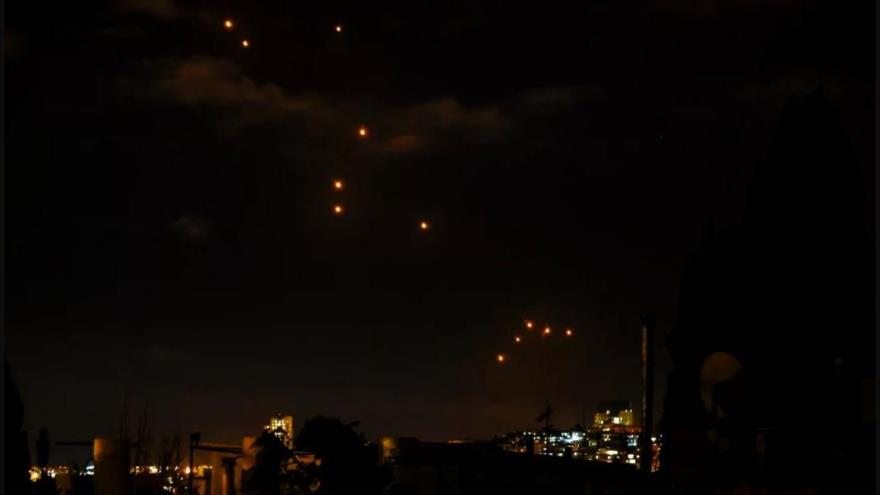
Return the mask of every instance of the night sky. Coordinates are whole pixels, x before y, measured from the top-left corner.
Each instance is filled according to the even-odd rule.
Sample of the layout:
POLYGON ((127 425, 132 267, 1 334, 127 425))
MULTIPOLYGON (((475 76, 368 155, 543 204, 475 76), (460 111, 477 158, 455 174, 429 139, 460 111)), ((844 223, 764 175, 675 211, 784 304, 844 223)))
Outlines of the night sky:
POLYGON ((830 96, 863 173, 874 163, 874 15, 870 2, 610 0, 564 4, 507 2, 187 2, 139 0, 101 3, 6 3, 5 268, 7 358, 25 404, 26 430, 47 426, 55 441, 115 434, 126 399, 134 418, 147 403, 154 436, 200 430, 205 439, 233 442, 258 431, 272 412, 285 411, 300 421, 318 413, 359 421, 369 438, 385 434, 435 440, 490 437, 513 428, 530 427, 548 399, 557 412, 556 425, 569 428, 604 399, 639 400, 639 316, 652 312, 658 323, 658 412, 670 363, 662 339, 675 325, 681 272, 708 225, 738 221, 752 173, 764 160, 788 99, 821 88, 830 96), (526 318, 555 329, 547 340, 524 331, 526 318))

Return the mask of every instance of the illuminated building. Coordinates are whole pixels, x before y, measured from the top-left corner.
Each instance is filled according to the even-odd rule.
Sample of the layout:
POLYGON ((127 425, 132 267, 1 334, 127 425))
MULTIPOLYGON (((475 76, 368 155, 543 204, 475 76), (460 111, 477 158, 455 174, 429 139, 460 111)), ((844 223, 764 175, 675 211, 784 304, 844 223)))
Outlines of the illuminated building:
POLYGON ((597 412, 594 416, 593 427, 600 428, 611 425, 628 426, 633 426, 633 411, 630 402, 626 401, 603 401, 599 403, 597 412))
POLYGON ((285 416, 279 413, 269 419, 269 424, 264 427, 264 430, 273 434, 288 448, 293 448, 294 428, 293 416, 285 416))
MULTIPOLYGON (((578 425, 567 431, 548 430, 534 431, 517 431, 508 433, 499 439, 499 446, 503 451, 521 454, 578 459, 602 463, 640 465, 639 441, 642 434, 641 428, 634 425, 633 414, 629 401, 602 401, 595 416, 593 425, 586 431, 578 425)), ((651 471, 659 470, 659 456, 662 438, 659 434, 651 437, 652 450, 651 471)))
POLYGON ((586 446, 584 442, 586 438, 585 432, 580 427, 565 431, 519 431, 509 433, 502 438, 500 444, 501 449, 508 452, 545 456, 583 458, 586 446))

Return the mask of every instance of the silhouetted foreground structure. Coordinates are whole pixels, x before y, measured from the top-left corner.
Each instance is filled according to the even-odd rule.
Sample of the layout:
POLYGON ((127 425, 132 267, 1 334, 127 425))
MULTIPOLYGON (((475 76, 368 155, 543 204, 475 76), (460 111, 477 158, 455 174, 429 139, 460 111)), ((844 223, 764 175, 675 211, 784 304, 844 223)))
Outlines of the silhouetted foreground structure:
POLYGON ((785 111, 769 161, 755 173, 744 223, 707 237, 703 252, 691 263, 683 279, 679 324, 667 342, 676 365, 669 377, 662 428, 666 436, 663 464, 675 493, 714 493, 737 486, 768 490, 772 493, 811 489, 824 493, 874 493, 874 413, 873 240, 861 198, 863 192, 854 163, 826 99, 816 94, 793 104, 785 111))
POLYGON ((12 379, 8 363, 4 360, 4 383, 3 406, 4 410, 3 439, 4 444, 3 457, 3 489, 4 493, 25 493, 29 491, 28 470, 30 463, 26 432, 22 431, 24 415, 23 405, 20 394, 12 379))
POLYGON ((633 466, 539 456, 527 456, 503 451, 489 443, 435 443, 403 438, 395 439, 385 437, 380 442, 382 460, 392 466, 395 480, 389 490, 393 494, 443 495, 472 494, 569 494, 573 493, 612 494, 625 494, 658 493, 649 483, 651 479, 644 476, 633 466))

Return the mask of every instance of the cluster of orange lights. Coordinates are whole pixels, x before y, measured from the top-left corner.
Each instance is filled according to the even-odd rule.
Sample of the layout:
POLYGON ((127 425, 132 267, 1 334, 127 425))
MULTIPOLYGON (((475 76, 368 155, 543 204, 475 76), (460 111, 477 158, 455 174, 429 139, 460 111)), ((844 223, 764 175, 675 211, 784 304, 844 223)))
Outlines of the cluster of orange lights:
MULTIPOLYGON (((548 337, 552 335, 553 331, 550 325, 545 325, 539 334, 543 337, 548 337)), ((534 330, 536 327, 534 322, 530 320, 524 321, 526 330, 534 330)), ((566 337, 573 337, 574 333, 574 330, 566 327, 562 334, 566 337)), ((513 338, 515 344, 521 344, 523 341, 523 336, 517 333, 513 338)), ((499 354, 495 357, 498 363, 504 363, 507 357, 503 354, 499 354)))
MULTIPOLYGON (((356 130, 356 134, 360 139, 364 139, 368 138, 370 133, 368 128, 364 125, 359 125, 356 130)), ((234 20, 230 18, 223 19, 222 25, 225 30, 231 32, 236 30, 236 24, 234 20)), ((339 203, 332 204, 332 213, 336 216, 341 216, 345 210, 343 204, 339 203)), ((418 230, 425 232, 431 229, 431 225, 427 220, 420 220, 418 223, 418 230)), ((342 191, 345 186, 342 180, 337 179, 332 182, 333 191, 342 191)), ((240 44, 243 48, 251 48, 251 40, 242 37, 240 44)), ((337 33, 343 33, 343 24, 335 24, 332 29, 337 33)))
MULTIPOLYGON (((223 20, 223 26, 226 31, 231 31, 235 30, 235 22, 231 19, 228 18, 223 20)), ((240 43, 243 48, 250 48, 250 40, 246 39, 242 39, 240 43)))
MULTIPOLYGON (((223 20, 223 28, 227 31, 231 31, 235 30, 235 22, 231 19, 228 18, 223 20)), ((334 31, 337 33, 342 33, 343 29, 342 24, 338 24, 334 26, 334 31)), ((241 42, 241 46, 245 48, 250 47, 250 41, 247 39, 243 39, 241 42)))

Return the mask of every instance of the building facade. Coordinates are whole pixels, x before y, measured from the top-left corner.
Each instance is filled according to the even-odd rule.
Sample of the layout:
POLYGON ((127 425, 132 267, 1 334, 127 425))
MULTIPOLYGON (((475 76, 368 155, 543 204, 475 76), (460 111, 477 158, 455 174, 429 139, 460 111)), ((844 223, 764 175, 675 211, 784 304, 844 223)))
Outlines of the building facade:
POLYGON ((284 415, 279 413, 272 417, 271 417, 268 424, 264 426, 264 430, 273 434, 289 449, 293 449, 294 429, 294 424, 293 417, 289 415, 284 415))

